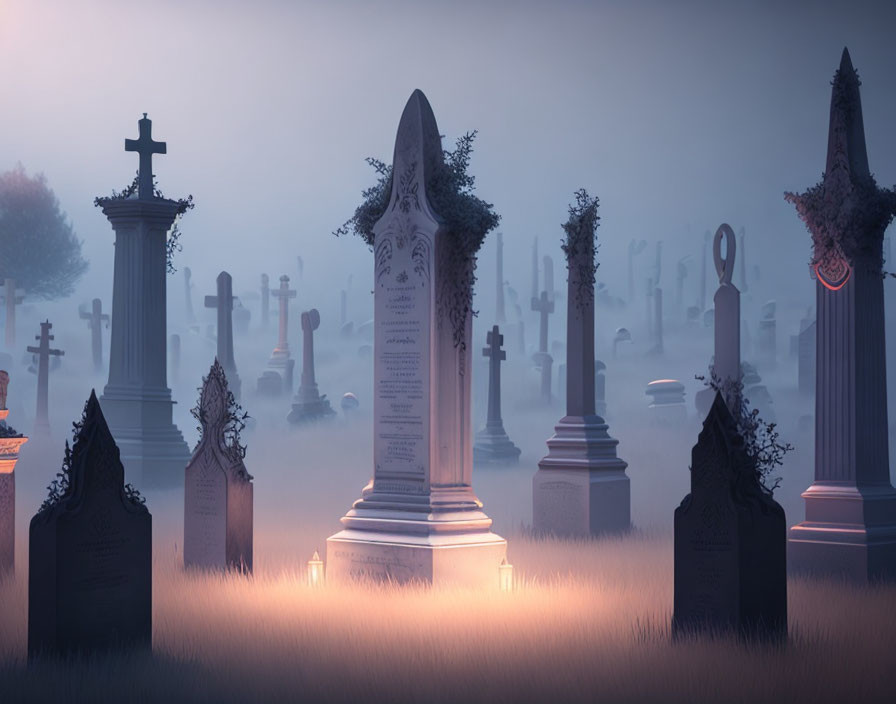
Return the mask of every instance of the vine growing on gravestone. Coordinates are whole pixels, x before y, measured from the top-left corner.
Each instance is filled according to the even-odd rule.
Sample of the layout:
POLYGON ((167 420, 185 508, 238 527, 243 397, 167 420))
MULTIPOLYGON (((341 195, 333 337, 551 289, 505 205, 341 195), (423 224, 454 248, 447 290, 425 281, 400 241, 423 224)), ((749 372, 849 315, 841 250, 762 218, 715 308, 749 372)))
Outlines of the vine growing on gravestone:
MULTIPOLYGON (((175 253, 183 250, 180 242, 181 232, 179 228, 179 221, 184 214, 195 207, 192 194, 186 197, 176 200, 177 207, 174 224, 169 231, 166 240, 166 264, 168 274, 174 274, 177 270, 173 264, 175 253)), ((111 200, 122 200, 134 197, 138 189, 139 171, 131 183, 120 192, 113 190, 110 196, 94 198, 94 207, 102 207, 111 200)), ((155 198, 168 200, 158 188, 155 178, 153 178, 153 194, 155 198)))
POLYGON ((578 284, 576 292, 576 303, 578 307, 582 306, 586 298, 593 298, 593 290, 598 264, 596 260, 596 253, 598 246, 596 233, 600 218, 597 212, 599 201, 598 197, 591 197, 585 188, 575 191, 575 204, 568 205, 569 217, 567 222, 561 225, 566 235, 560 247, 565 255, 570 269, 575 266, 578 284))
MULTIPOLYGON (((475 179, 468 171, 474 141, 477 134, 475 130, 458 138, 454 150, 443 150, 443 159, 429 176, 426 188, 432 208, 443 219, 445 270, 442 279, 445 288, 438 297, 440 312, 447 317, 453 327, 455 345, 463 348, 467 316, 476 312, 472 310, 473 287, 475 283, 476 256, 487 234, 499 224, 500 218, 492 205, 474 195, 475 179)), ((372 250, 374 243, 374 226, 387 210, 392 192, 393 167, 375 158, 366 158, 366 162, 375 170, 378 178, 374 185, 362 191, 362 201, 351 218, 334 231, 333 235, 357 234, 372 250)))
MULTIPOLYGON (((236 462, 245 459, 247 448, 241 441, 241 432, 246 426, 246 422, 250 417, 236 400, 232 392, 226 385, 223 369, 216 360, 210 374, 220 374, 222 380, 221 387, 226 392, 225 409, 225 419, 223 425, 224 448, 229 457, 236 462)), ((203 386, 197 389, 200 393, 200 398, 195 407, 191 409, 191 414, 198 423, 197 428, 201 442, 204 431, 204 426, 208 424, 205 413, 202 407, 202 392, 209 377, 204 377, 203 386)), ((251 476, 247 474, 247 479, 252 480, 251 476)))

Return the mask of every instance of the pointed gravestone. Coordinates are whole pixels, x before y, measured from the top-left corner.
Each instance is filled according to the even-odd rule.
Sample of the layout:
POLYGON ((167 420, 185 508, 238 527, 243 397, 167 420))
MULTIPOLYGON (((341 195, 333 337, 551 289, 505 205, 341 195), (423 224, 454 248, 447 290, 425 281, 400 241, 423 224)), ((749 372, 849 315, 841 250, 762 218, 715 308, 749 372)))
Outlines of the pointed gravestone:
POLYGON ((9 413, 6 404, 9 375, 5 370, 0 370, 0 579, 14 571, 15 537, 15 468, 21 446, 29 440, 6 423, 9 413))
POLYGON ((287 418, 290 423, 300 423, 322 419, 336 414, 325 395, 319 394, 315 378, 314 359, 313 334, 320 324, 320 316, 316 308, 302 313, 301 322, 303 333, 303 364, 300 387, 293 402, 292 409, 287 418))
POLYGON ((139 140, 125 140, 125 151, 138 151, 140 161, 137 192, 127 197, 112 197, 96 199, 115 231, 113 290, 108 380, 100 400, 128 473, 144 486, 172 487, 181 485, 183 468, 191 455, 182 435, 173 422, 173 403, 167 381, 166 237, 176 218, 185 211, 187 201, 176 201, 156 196, 152 181, 151 154, 166 152, 166 145, 151 139, 151 121, 145 116, 139 122, 139 140))
POLYGON ((49 361, 51 356, 58 357, 64 355, 64 351, 57 349, 50 348, 49 343, 55 338, 49 332, 52 327, 48 320, 41 324, 41 334, 34 338, 39 341, 39 347, 27 346, 27 351, 38 355, 37 393, 35 424, 35 432, 47 436, 50 432, 50 427, 48 413, 48 393, 49 361))
POLYGON ((253 479, 244 465, 245 447, 240 444, 239 434, 243 421, 239 407, 229 391, 224 369, 216 359, 203 383, 199 403, 194 413, 200 424, 200 439, 185 470, 184 521, 184 565, 208 569, 233 569, 243 572, 251 572, 253 563, 253 479))
POLYGON ((597 202, 581 191, 577 196, 577 207, 570 209, 570 220, 563 226, 567 234, 566 252, 568 269, 566 362, 567 368, 566 414, 555 427, 555 435, 547 441, 548 455, 541 460, 533 481, 533 523, 536 531, 561 535, 578 536, 626 531, 630 526, 630 497, 629 478, 625 475, 626 463, 617 457, 616 448, 618 441, 609 436, 607 423, 595 411, 594 297, 595 247, 595 232, 597 225, 597 202))
POLYGON ((271 295, 278 299, 279 313, 278 342, 272 353, 267 365, 267 369, 258 380, 258 391, 264 395, 277 396, 284 392, 290 393, 292 388, 294 361, 291 357, 288 344, 289 300, 296 297, 297 292, 289 287, 289 277, 283 274, 280 278, 279 288, 272 291, 271 295))
POLYGON ((506 352, 501 349, 503 338, 499 331, 499 326, 495 325, 487 335, 487 347, 482 350, 483 356, 489 359, 488 401, 487 420, 485 428, 477 433, 473 448, 473 458, 475 463, 511 464, 517 462, 521 451, 512 442, 505 431, 501 414, 501 378, 500 369, 501 361, 506 360, 506 352))
POLYGON ((50 496, 31 521, 29 553, 28 656, 88 654, 119 648, 150 648, 152 627, 152 519, 141 498, 124 480, 124 470, 117 448, 94 393, 90 396, 80 423, 76 425, 73 448, 64 463, 61 482, 54 481, 50 496))
POLYGON ((464 300, 471 293, 469 277, 452 270, 446 252, 459 243, 445 231, 440 214, 433 212, 427 188, 435 171, 442 166, 443 154, 436 120, 424 95, 414 91, 402 114, 395 145, 393 170, 405 177, 393 180, 388 209, 374 227, 375 283, 374 478, 342 521, 344 529, 327 540, 327 581, 367 576, 398 581, 453 582, 481 586, 494 586, 507 541, 491 532, 491 522, 472 489, 471 396, 471 312, 466 308, 458 322, 438 300, 464 300))
POLYGON ((896 579, 896 494, 890 482, 882 256, 882 235, 896 211, 896 192, 878 188, 868 164, 857 74, 845 49, 833 82, 826 168, 821 182, 801 195, 787 194, 812 235, 816 285, 817 336, 815 412, 815 476, 813 484, 804 492, 806 519, 790 531, 789 558, 797 569, 844 576, 861 582, 879 579, 896 579))
POLYGON ((98 297, 92 300, 92 308, 90 312, 84 311, 79 312, 80 318, 88 321, 88 327, 91 331, 91 342, 93 363, 95 371, 99 372, 103 370, 102 337, 102 325, 105 321, 107 328, 109 325, 109 315, 102 312, 102 302, 98 297))
POLYGON ((20 289, 16 288, 15 280, 11 278, 5 278, 3 291, 0 295, 4 300, 6 307, 5 338, 5 343, 8 350, 12 350, 15 346, 16 312, 16 306, 24 301, 24 296, 20 289))
POLYGON ((232 294, 232 277, 227 271, 221 271, 216 280, 217 296, 205 296, 205 307, 217 309, 217 359, 221 364, 229 380, 229 386, 235 398, 239 401, 241 384, 235 365, 233 341, 233 311, 235 298, 232 294))
POLYGON ((734 418, 721 393, 717 393, 692 454, 690 492, 674 512, 674 599, 673 632, 679 635, 701 630, 715 633, 731 630, 744 635, 777 638, 786 637, 787 626, 786 523, 784 512, 760 483, 754 462, 748 455, 734 418))
POLYGON ((261 276, 261 324, 263 329, 267 330, 269 323, 269 312, 270 314, 269 303, 270 293, 269 278, 268 274, 264 273, 261 276))

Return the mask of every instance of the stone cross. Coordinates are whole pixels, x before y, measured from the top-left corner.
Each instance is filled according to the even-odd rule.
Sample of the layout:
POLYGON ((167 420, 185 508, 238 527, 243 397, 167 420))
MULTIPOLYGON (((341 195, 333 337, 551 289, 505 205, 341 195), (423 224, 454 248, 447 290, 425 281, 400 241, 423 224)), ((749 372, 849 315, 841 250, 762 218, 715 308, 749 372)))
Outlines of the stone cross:
POLYGON ((138 121, 139 138, 135 140, 125 139, 125 150, 138 153, 139 157, 138 180, 138 199, 142 200, 154 198, 154 189, 152 167, 152 154, 166 154, 166 142, 155 142, 151 137, 152 123, 147 117, 147 113, 143 113, 143 118, 138 121))
POLYGON ((277 298, 279 303, 279 322, 278 343, 273 356, 289 356, 288 337, 288 318, 289 300, 297 296, 296 290, 288 288, 290 279, 287 275, 280 276, 280 284, 279 289, 271 291, 271 295, 277 298))
POLYGON ((192 273, 190 267, 184 267, 183 271, 184 275, 185 291, 185 299, 188 322, 192 324, 196 319, 193 307, 192 298, 192 286, 191 279, 192 273))
POLYGON ((15 280, 11 278, 5 278, 4 291, 0 295, 4 299, 6 306, 5 341, 7 349, 12 350, 15 345, 15 335, 16 305, 21 304, 24 300, 24 296, 21 289, 16 289, 15 280))
POLYGON ((804 492, 806 520, 791 529, 788 556, 796 570, 835 574, 861 583, 880 580, 896 580, 896 490, 891 486, 889 462, 886 351, 882 242, 888 218, 868 219, 868 212, 892 214, 893 191, 878 188, 870 170, 864 133, 859 79, 845 48, 832 85, 827 158, 822 184, 823 202, 814 188, 800 195, 788 194, 814 236, 816 311, 815 471, 813 484, 804 492), (807 213, 821 213, 822 221, 807 217, 807 213))
POLYGON ((232 293, 232 277, 227 271, 221 271, 216 279, 217 289, 217 296, 205 296, 205 308, 217 308, 217 358, 228 376, 230 388, 237 400, 239 400, 241 383, 237 374, 234 356, 232 319, 234 303, 234 297, 232 293))
POLYGON ((401 178, 392 179, 388 208, 374 226, 374 417, 373 480, 342 520, 343 530, 327 540, 327 581, 353 581, 360 575, 396 582, 422 581, 440 584, 451 583, 474 587, 492 586, 506 551, 506 541, 490 531, 491 521, 472 488, 472 433, 471 423, 472 313, 461 308, 459 324, 449 307, 437 304, 443 296, 462 301, 471 293, 467 278, 448 267, 443 253, 461 245, 444 230, 442 215, 433 211, 427 185, 444 160, 440 135, 431 107, 422 92, 415 90, 408 101, 398 126, 392 167, 401 178))
POLYGON ((498 324, 506 323, 504 289, 503 260, 503 235, 500 231, 495 234, 497 239, 496 246, 496 320, 498 324))
POLYGON ((482 351, 483 356, 489 359, 488 404, 486 427, 477 434, 473 449, 475 462, 509 463, 518 461, 520 450, 510 440, 503 426, 501 411, 501 379, 500 370, 502 361, 506 360, 506 352, 501 349, 503 338, 497 324, 487 334, 487 346, 482 351))
POLYGON ((81 311, 79 313, 80 318, 88 321, 88 327, 91 331, 92 353, 94 368, 97 371, 102 371, 103 367, 102 342, 102 323, 105 322, 108 329, 109 323, 109 315, 102 312, 102 302, 98 297, 92 300, 92 308, 91 312, 81 311))
POLYGON ((733 230, 727 223, 723 223, 716 231, 713 242, 713 256, 719 281, 719 286, 714 296, 714 350, 713 373, 719 380, 725 401, 734 413, 738 407, 738 400, 733 389, 741 381, 740 300, 740 292, 732 283, 736 257, 736 242, 733 230), (722 242, 724 238, 726 255, 722 258, 722 242))
POLYGON ((244 463, 244 452, 238 437, 232 436, 235 409, 228 405, 228 385, 224 370, 216 358, 203 384, 198 405, 201 437, 185 470, 183 565, 209 569, 231 569, 250 574, 253 566, 253 478, 248 472, 244 463))
POLYGON ((548 296, 552 302, 555 297, 553 258, 546 254, 543 258, 544 280, 544 290, 548 292, 548 296))
POLYGON ((539 345, 538 353, 544 355, 548 353, 548 315, 554 312, 555 306, 554 302, 547 290, 543 290, 539 298, 533 298, 531 304, 532 310, 540 314, 539 345))
POLYGON ((48 415, 48 383, 49 361, 50 356, 63 356, 65 351, 50 348, 49 343, 55 338, 49 332, 53 325, 48 321, 40 323, 42 333, 34 338, 39 341, 38 347, 28 346, 27 351, 38 355, 38 379, 35 427, 37 431, 48 434, 50 429, 48 415))
POLYGON ((269 278, 268 274, 264 273, 261 276, 261 321, 263 329, 267 329, 269 322, 269 299, 270 295, 269 278))
POLYGON ((92 391, 72 448, 68 490, 48 499, 30 522, 28 605, 28 658, 82 655, 90 657, 115 650, 150 652, 152 628, 152 518, 141 498, 125 485, 125 470, 96 395, 92 391))

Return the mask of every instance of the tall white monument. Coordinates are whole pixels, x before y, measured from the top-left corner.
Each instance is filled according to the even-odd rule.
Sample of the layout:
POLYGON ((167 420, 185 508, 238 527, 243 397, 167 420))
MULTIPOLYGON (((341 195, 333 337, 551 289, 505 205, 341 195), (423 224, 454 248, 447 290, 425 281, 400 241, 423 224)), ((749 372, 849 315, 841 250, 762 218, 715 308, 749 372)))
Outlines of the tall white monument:
POLYGON ((447 237, 439 214, 434 211, 426 190, 431 177, 443 160, 438 126, 426 97, 418 90, 412 94, 402 114, 395 143, 392 190, 387 210, 374 227, 375 282, 374 477, 342 521, 344 529, 327 540, 327 578, 341 580, 365 576, 402 582, 414 580, 488 586, 497 584, 498 568, 506 553, 506 541, 491 531, 491 521, 472 489, 471 378, 471 313, 466 313, 460 344, 456 344, 454 323, 440 303, 440 295, 459 284, 447 274, 453 242, 447 237))
POLYGON ((166 236, 182 207, 177 201, 156 197, 153 186, 151 161, 153 153, 166 153, 166 143, 151 140, 151 122, 145 115, 139 122, 139 140, 125 140, 125 149, 140 154, 137 190, 128 196, 99 199, 99 203, 115 232, 114 266, 109 375, 100 403, 128 475, 143 486, 182 487, 184 468, 191 456, 180 430, 173 423, 171 390, 167 387, 166 278, 166 236))

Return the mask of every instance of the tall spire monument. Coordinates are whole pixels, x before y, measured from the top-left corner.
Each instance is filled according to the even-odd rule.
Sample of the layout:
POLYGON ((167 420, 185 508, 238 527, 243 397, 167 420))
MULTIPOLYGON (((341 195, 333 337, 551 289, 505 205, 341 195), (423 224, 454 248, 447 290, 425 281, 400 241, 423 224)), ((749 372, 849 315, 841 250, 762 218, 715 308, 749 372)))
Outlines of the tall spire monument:
POLYGON ((792 566, 800 570, 838 574, 860 581, 896 578, 896 492, 891 485, 889 469, 882 249, 883 234, 896 211, 896 193, 878 187, 868 167, 858 77, 846 48, 833 82, 826 168, 821 182, 802 194, 786 194, 812 235, 813 263, 816 275, 817 336, 815 480, 805 492, 805 520, 791 529, 789 551, 792 566))
POLYGON ((138 152, 139 168, 136 186, 112 197, 96 199, 115 231, 115 241, 109 377, 100 401, 129 479, 143 487, 183 487, 185 467, 190 458, 190 452, 179 429, 173 423, 171 390, 167 387, 166 308, 167 235, 177 216, 185 210, 185 201, 175 201, 158 196, 153 185, 152 154, 166 154, 166 144, 151 139, 151 121, 145 115, 139 122, 139 139, 125 141, 125 150, 138 152))

